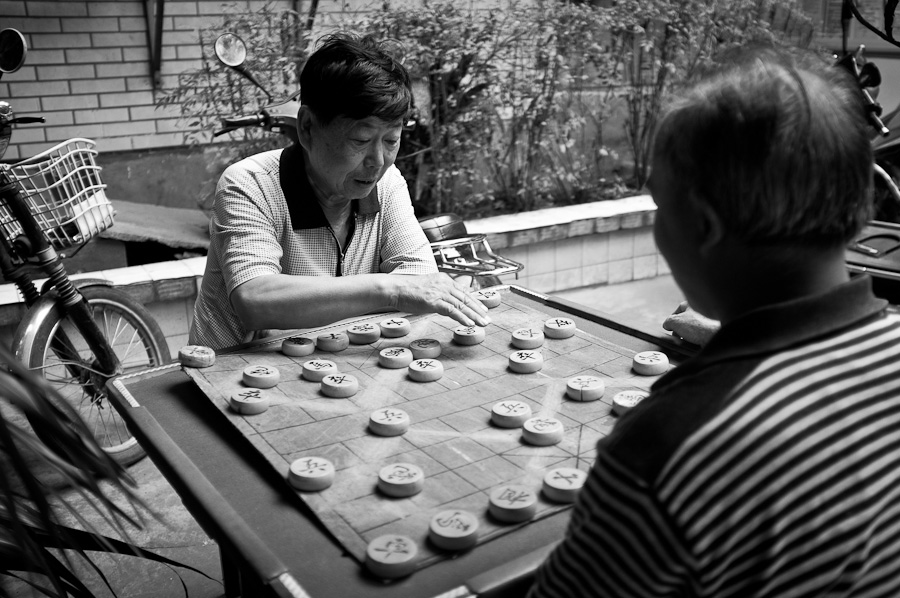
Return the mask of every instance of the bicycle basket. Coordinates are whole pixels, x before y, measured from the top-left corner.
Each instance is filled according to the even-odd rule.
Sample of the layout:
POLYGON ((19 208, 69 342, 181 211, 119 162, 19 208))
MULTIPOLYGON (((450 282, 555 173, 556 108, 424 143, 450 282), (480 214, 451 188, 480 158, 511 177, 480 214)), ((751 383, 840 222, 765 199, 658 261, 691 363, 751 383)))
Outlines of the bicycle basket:
MULTIPOLYGON (((32 157, 4 167, 18 185, 29 208, 54 249, 63 249, 85 243, 94 236, 112 225, 115 212, 105 193, 106 185, 102 183, 100 176, 101 169, 95 161, 94 141, 82 138, 72 138, 32 157)), ((13 216, 4 200, 0 198, 0 230, 10 242, 23 233, 21 225, 13 216)))

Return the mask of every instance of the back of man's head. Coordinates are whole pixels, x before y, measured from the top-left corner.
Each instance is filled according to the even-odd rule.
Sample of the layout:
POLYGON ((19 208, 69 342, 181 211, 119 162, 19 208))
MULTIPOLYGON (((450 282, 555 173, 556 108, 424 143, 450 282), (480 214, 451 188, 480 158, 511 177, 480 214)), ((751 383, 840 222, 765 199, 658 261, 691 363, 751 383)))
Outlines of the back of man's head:
POLYGON ((679 178, 679 194, 693 194, 713 208, 730 234, 750 244, 799 243, 832 247, 850 241, 869 217, 872 168, 872 154, 860 91, 847 72, 812 55, 792 55, 771 49, 757 49, 732 57, 713 74, 679 94, 662 118, 657 131, 654 160, 664 159, 679 178))
POLYGON ((360 119, 375 116, 387 122, 393 122, 405 118, 410 111, 412 98, 411 84, 407 70, 386 50, 386 46, 370 37, 359 37, 346 33, 327 35, 305 64, 300 76, 301 94, 301 104, 309 107, 321 122, 328 123, 338 116, 360 119))

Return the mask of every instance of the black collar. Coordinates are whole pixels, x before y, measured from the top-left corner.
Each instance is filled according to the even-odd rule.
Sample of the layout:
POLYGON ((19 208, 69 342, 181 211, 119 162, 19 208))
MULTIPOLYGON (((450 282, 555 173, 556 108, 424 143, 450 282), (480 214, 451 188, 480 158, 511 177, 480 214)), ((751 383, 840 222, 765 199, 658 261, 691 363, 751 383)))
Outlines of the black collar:
MULTIPOLYGON (((294 144, 282 150, 279 167, 279 182, 287 203, 291 220, 292 229, 296 230, 329 227, 329 223, 319 203, 313 199, 315 195, 306 173, 302 146, 294 144)), ((369 196, 353 202, 353 213, 372 214, 379 212, 380 206, 376 187, 369 196)))
POLYGON ((875 297, 872 291, 872 281, 868 275, 861 275, 820 295, 809 296, 755 310, 743 315, 722 327, 696 356, 670 372, 656 383, 663 387, 712 364, 777 352, 837 333, 844 329, 883 315, 888 304, 885 300, 875 297))

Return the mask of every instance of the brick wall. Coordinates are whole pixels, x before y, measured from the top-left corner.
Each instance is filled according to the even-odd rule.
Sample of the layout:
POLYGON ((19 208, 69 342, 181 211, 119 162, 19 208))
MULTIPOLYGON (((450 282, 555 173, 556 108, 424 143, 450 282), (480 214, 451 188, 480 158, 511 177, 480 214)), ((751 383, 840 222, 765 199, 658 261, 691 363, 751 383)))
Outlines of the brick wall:
MULTIPOLYGON (((0 99, 7 99, 19 115, 44 115, 47 124, 22 126, 15 131, 5 159, 12 160, 33 155, 69 137, 78 136, 96 139, 100 152, 111 152, 182 146, 185 140, 177 106, 158 110, 150 63, 150 48, 144 0, 0 0, 0 28, 13 27, 25 34, 29 49, 24 68, 16 73, 5 75, 0 82, 0 99)), ((268 2, 246 0, 237 2, 166 0, 164 9, 160 82, 162 88, 173 86, 180 72, 200 66, 199 29, 219 22, 226 12, 257 10, 268 2)), ((329 21, 371 6, 374 0, 320 0, 318 21, 326 26, 329 21)), ((304 15, 308 9, 308 0, 275 0, 267 3, 277 8, 296 9, 304 15)))
MULTIPOLYGON (((25 33, 30 50, 23 69, 0 80, 0 99, 9 99, 18 114, 42 114, 47 124, 18 127, 5 158, 11 160, 29 156, 74 135, 97 139, 100 152, 133 151, 184 145, 184 134, 177 107, 155 108, 156 92, 152 78, 145 0, 0 0, 0 28, 13 27, 25 33)), ((172 87, 179 73, 199 66, 198 29, 219 23, 222 16, 230 12, 259 10, 265 4, 306 14, 311 0, 244 0, 234 1, 166 0, 164 6, 160 87, 172 87)), ((379 7, 384 0, 319 0, 317 26, 324 30, 344 16, 379 7)), ((802 0, 807 11, 820 6, 818 17, 826 19, 835 0, 802 0)), ((470 8, 502 7, 507 0, 459 0, 470 8)), ((879 41, 859 38, 871 47, 879 41)), ((856 25, 854 37, 865 35, 856 25)), ((393 0, 413 3, 420 0, 393 0)))
MULTIPOLYGON (((307 14, 311 0, 165 0, 159 84, 154 86, 145 0, 0 0, 0 28, 14 27, 25 34, 29 49, 24 68, 0 79, 0 100, 9 100, 18 115, 40 115, 46 117, 46 124, 18 126, 3 160, 12 161, 31 156, 73 136, 95 139, 109 197, 161 206, 193 209, 207 200, 223 167, 209 151, 192 147, 186 142, 185 127, 178 106, 155 107, 160 91, 174 86, 180 73, 200 67, 199 30, 220 24, 225 15, 259 10, 264 6, 307 14)), ((380 6, 384 0, 319 0, 314 38, 348 16, 380 6)), ((459 0, 465 7, 478 8, 502 6, 507 0, 459 0)), ((421 0, 394 0, 398 2, 416 2, 421 0)))

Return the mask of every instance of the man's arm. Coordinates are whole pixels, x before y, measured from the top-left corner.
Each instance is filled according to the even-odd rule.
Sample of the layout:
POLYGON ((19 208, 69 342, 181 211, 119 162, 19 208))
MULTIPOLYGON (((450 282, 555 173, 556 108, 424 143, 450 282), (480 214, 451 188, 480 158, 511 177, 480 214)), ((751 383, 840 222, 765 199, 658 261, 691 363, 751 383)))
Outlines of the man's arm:
POLYGON ((246 330, 307 328, 328 324, 342 319, 386 309, 415 313, 435 313, 448 316, 467 326, 475 324, 483 326, 488 325, 487 309, 445 274, 417 275, 383 274, 368 274, 340 277, 326 277, 274 274, 255 277, 239 286, 231 293, 231 303, 246 330))
POLYGON ((606 455, 601 454, 591 472, 578 500, 565 539, 540 568, 528 598, 649 598, 692 594, 691 580, 694 560, 683 545, 645 483, 606 455))

